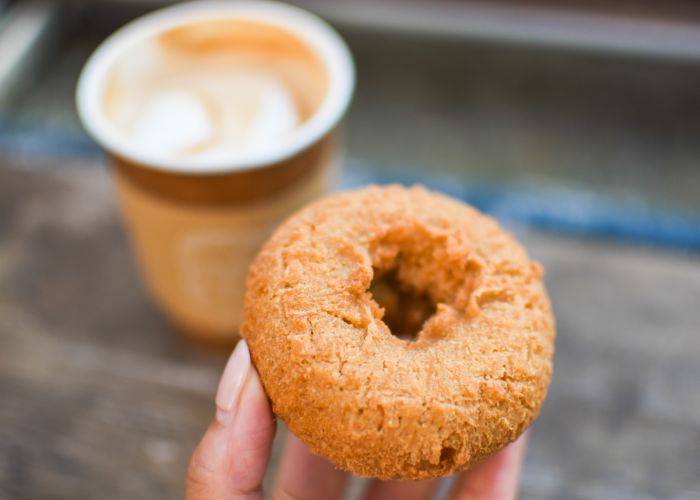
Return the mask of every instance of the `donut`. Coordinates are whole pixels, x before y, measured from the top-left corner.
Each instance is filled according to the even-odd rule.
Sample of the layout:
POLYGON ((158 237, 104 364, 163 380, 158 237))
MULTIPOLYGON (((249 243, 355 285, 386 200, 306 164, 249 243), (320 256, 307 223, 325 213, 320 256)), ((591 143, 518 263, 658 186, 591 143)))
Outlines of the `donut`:
POLYGON ((555 327, 540 265, 530 260, 523 248, 492 219, 460 201, 421 188, 392 185, 330 195, 302 209, 281 225, 264 245, 249 270, 241 331, 275 412, 312 452, 357 475, 385 479, 424 479, 442 476, 474 465, 516 439, 535 420, 550 383, 555 327))

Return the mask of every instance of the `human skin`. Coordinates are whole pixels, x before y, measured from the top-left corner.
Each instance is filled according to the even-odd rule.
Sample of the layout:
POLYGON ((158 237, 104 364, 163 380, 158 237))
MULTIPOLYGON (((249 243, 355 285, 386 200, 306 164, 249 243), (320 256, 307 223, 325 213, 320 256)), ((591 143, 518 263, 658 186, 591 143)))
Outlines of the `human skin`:
MULTIPOLYGON (((275 418, 244 341, 240 341, 230 358, 222 376, 216 396, 216 414, 192 456, 187 474, 186 493, 189 500, 245 499, 256 500, 263 498, 262 483, 269 462, 272 443, 276 430, 275 418)), ((312 454, 305 445, 289 432, 271 496, 280 500, 305 500, 342 498, 348 477, 347 473, 337 469, 325 459, 312 454)), ((516 497, 520 472, 525 446, 526 434, 516 441, 491 457, 466 471, 457 474, 448 497, 452 500, 474 499, 509 500, 516 497)), ((400 498, 409 500, 432 498, 440 485, 440 478, 423 481, 371 481, 365 493, 365 498, 373 500, 400 498)))

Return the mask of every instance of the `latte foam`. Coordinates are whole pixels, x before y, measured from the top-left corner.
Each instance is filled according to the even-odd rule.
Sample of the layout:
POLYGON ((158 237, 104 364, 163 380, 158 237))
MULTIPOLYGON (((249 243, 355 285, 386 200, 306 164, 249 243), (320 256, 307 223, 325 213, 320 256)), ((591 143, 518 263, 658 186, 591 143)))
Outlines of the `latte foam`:
MULTIPOLYGON (((293 138, 295 132, 309 115, 309 99, 303 100, 303 92, 294 91, 295 77, 302 71, 299 54, 263 45, 259 53, 229 34, 215 43, 202 43, 201 26, 193 24, 191 32, 183 32, 183 27, 178 27, 178 33, 167 33, 136 44, 123 52, 112 67, 104 99, 104 112, 107 119, 123 138, 133 146, 153 157, 169 160, 211 161, 263 153, 293 138)), ((216 37, 216 30, 210 30, 206 36, 216 37)), ((312 86, 305 84, 303 90, 307 92, 312 86)))

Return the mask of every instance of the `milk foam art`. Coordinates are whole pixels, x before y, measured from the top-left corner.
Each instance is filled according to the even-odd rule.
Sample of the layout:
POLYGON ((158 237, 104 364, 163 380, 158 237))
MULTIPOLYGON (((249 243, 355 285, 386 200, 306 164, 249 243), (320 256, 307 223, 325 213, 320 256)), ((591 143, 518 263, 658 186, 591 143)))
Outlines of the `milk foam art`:
POLYGON ((291 92, 275 74, 250 64, 234 60, 212 61, 204 57, 183 61, 182 56, 176 57, 155 41, 149 41, 146 46, 136 46, 122 54, 112 69, 111 81, 104 109, 107 118, 120 135, 135 147, 163 160, 176 159, 190 159, 196 163, 259 154, 292 138, 294 130, 301 124, 302 119, 291 92))

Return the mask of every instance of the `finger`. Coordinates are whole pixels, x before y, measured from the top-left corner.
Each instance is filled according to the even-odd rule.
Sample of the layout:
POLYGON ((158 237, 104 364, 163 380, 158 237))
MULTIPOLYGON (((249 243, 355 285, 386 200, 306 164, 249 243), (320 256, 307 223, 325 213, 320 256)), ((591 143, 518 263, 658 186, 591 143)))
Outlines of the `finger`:
POLYGON ((309 449, 290 432, 287 437, 276 482, 274 498, 278 500, 312 500, 319 499, 323 500, 341 498, 342 493, 347 479, 347 474, 336 468, 327 460, 311 453, 309 449))
POLYGON ((366 500, 390 500, 394 499, 413 500, 427 499, 432 498, 440 483, 440 479, 432 479, 434 480, 414 481, 382 481, 376 480, 371 483, 367 492, 366 500))
POLYGON ((458 479, 451 498, 455 500, 512 500, 516 498, 521 467, 525 449, 526 435, 524 434, 517 440, 485 461, 462 473, 458 479))
POLYGON ((216 398, 216 416, 193 454, 188 470, 186 490, 188 500, 242 499, 251 500, 261 499, 261 484, 268 462, 275 429, 275 422, 267 399, 256 371, 252 366, 247 346, 244 341, 240 341, 229 360, 219 385, 216 398))

